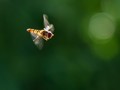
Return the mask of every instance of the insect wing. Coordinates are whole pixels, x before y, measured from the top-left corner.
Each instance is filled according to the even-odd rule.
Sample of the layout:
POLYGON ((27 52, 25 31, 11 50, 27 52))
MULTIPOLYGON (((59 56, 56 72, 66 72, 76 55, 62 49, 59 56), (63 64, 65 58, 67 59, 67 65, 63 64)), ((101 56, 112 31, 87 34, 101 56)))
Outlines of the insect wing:
POLYGON ((42 49, 43 45, 43 41, 42 37, 39 37, 34 40, 33 41, 38 48, 41 49, 42 49))
POLYGON ((54 32, 54 25, 53 24, 49 24, 51 25, 48 27, 50 27, 49 31, 54 32))
POLYGON ((54 25, 49 23, 48 20, 47 14, 46 16, 45 14, 43 15, 44 21, 44 26, 45 28, 49 28, 49 31, 53 32, 54 30, 54 25))
POLYGON ((30 33, 32 37, 32 41, 33 40, 36 38, 37 38, 38 35, 31 32, 30 33))
POLYGON ((47 15, 44 14, 43 16, 44 22, 44 26, 45 28, 50 25, 48 21, 48 19, 47 15))
POLYGON ((43 41, 42 37, 38 36, 37 34, 31 33, 32 39, 36 46, 40 49, 42 49, 43 45, 43 41))

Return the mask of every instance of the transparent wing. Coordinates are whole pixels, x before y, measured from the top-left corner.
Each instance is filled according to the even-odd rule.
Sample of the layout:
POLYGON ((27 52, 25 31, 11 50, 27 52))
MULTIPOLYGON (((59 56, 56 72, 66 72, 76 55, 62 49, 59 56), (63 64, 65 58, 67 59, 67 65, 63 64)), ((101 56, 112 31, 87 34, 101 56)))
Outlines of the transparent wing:
POLYGON ((43 16, 44 22, 44 26, 45 28, 50 25, 48 21, 48 16, 44 14, 43 16))
POLYGON ((33 41, 38 48, 41 49, 43 48, 43 39, 40 37, 39 37, 34 40, 33 41))
POLYGON ((33 40, 39 35, 32 33, 30 33, 32 37, 33 40))
POLYGON ((47 29, 52 32, 54 31, 54 25, 49 23, 48 20, 47 14, 46 16, 45 14, 43 15, 44 21, 44 27, 47 29), (48 28, 49 28, 50 29, 48 29, 48 28))
POLYGON ((32 39, 35 45, 40 49, 42 49, 43 45, 43 41, 42 37, 38 36, 37 34, 31 33, 32 39))
POLYGON ((51 25, 48 27, 50 27, 49 31, 54 32, 54 25, 53 24, 49 24, 51 25))

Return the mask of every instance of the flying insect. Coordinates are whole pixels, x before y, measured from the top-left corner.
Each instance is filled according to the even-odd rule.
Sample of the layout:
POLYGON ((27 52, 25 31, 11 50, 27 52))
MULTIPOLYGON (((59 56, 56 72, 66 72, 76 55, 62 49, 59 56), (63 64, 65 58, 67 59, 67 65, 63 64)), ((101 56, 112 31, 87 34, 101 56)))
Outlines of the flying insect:
POLYGON ((29 28, 26 30, 31 34, 33 41, 38 48, 41 49, 42 49, 43 45, 43 40, 49 41, 48 40, 50 39, 55 35, 53 34, 54 30, 54 25, 49 23, 47 15, 44 14, 43 16, 44 24, 44 28, 41 30, 29 28))

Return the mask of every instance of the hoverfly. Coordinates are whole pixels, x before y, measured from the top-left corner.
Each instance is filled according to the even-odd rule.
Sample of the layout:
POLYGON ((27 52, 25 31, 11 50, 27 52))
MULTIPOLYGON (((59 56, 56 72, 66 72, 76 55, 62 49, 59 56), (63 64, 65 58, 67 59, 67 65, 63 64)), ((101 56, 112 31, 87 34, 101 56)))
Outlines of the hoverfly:
POLYGON ((55 35, 53 34, 54 28, 53 24, 51 24, 48 22, 48 18, 47 15, 44 14, 43 16, 44 24, 44 28, 42 30, 32 29, 31 28, 27 29, 28 33, 29 31, 32 37, 33 41, 38 48, 41 49, 42 49, 43 45, 43 39, 47 41, 48 40, 50 39, 55 35))

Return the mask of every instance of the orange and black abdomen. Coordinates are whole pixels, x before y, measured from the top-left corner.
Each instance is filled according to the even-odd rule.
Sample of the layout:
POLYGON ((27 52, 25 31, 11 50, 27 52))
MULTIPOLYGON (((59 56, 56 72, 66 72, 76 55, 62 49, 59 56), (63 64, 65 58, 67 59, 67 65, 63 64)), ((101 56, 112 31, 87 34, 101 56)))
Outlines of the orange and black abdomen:
POLYGON ((39 30, 33 29, 27 29, 27 31, 31 33, 38 34, 39 30))

